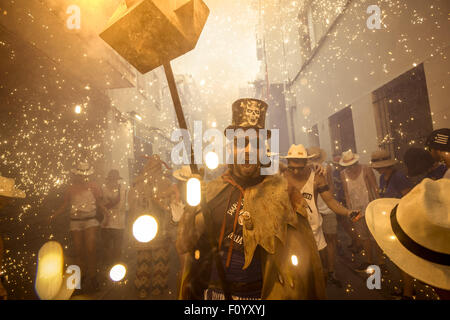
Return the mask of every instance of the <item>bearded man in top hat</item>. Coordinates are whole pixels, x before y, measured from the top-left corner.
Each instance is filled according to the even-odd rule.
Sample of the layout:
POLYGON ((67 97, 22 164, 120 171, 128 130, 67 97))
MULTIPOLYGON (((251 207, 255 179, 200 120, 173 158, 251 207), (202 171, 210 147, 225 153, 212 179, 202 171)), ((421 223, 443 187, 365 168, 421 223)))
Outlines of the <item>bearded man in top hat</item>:
MULTIPOLYGON (((306 214, 301 195, 288 187, 287 181, 278 174, 263 176, 261 172, 262 165, 258 158, 255 164, 250 163, 251 153, 265 148, 264 130, 265 118, 268 105, 261 100, 246 98, 235 101, 232 106, 233 116, 233 124, 227 128, 236 130, 232 140, 234 161, 222 176, 208 183, 204 190, 204 200, 211 214, 213 240, 218 244, 219 257, 225 272, 225 276, 232 299, 325 299, 325 287, 320 259, 311 229, 306 218, 306 214), (259 133, 259 138, 251 141, 251 128, 259 133), (237 164, 239 156, 246 160, 244 164, 237 164), (239 143, 239 139, 245 139, 244 147, 239 143), (239 138, 239 132, 245 134, 239 138), (297 204, 294 208, 291 203, 297 204)), ((187 254, 179 295, 180 299, 225 299, 224 291, 219 281, 218 269, 212 261, 210 243, 207 237, 204 217, 199 207, 187 207, 180 221, 177 240, 177 248, 180 254, 187 254)))

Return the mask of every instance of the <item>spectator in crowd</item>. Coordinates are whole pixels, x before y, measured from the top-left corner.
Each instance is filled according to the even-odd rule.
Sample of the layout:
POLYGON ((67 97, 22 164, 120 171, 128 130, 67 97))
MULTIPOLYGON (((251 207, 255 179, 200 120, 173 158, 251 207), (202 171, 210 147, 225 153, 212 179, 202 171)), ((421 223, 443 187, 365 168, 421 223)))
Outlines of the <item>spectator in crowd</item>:
MULTIPOLYGON (((339 163, 341 157, 341 153, 333 155, 332 166, 332 186, 334 191, 333 194, 336 200, 344 206, 346 206, 345 194, 343 184, 341 180, 341 171, 346 167, 342 167, 339 163)), ((335 216, 338 224, 347 235, 348 235, 352 242, 347 246, 352 252, 356 254, 362 250, 362 246, 356 234, 352 229, 352 226, 349 220, 344 217, 340 215, 335 216)), ((341 242, 337 238, 337 253, 342 256, 344 252, 341 242)))
POLYGON ((127 187, 120 182, 121 178, 119 174, 118 170, 113 169, 109 171, 106 179, 106 183, 102 188, 104 204, 107 211, 106 211, 101 224, 101 231, 104 250, 104 262, 105 266, 110 267, 115 263, 120 262, 125 224, 126 209, 127 187))
POLYGON ((450 171, 448 170, 450 167, 450 128, 443 128, 433 131, 427 139, 426 146, 429 150, 433 158, 437 162, 444 162, 447 168, 443 178, 450 178, 450 171))
MULTIPOLYGON (((347 206, 355 210, 359 210, 364 213, 366 208, 370 201, 378 198, 377 185, 375 176, 370 166, 359 164, 359 155, 352 152, 352 149, 342 153, 341 159, 339 163, 345 169, 341 171, 341 180, 343 183, 347 206)), ((355 270, 359 272, 365 272, 370 265, 374 264, 383 265, 381 253, 375 243, 373 237, 371 237, 364 219, 361 219, 354 224, 357 235, 366 255, 366 261, 356 266, 355 270)))
POLYGON ((370 203, 366 211, 366 218, 369 229, 380 246, 391 260, 403 271, 413 277, 433 287, 441 299, 450 300, 450 197, 447 196, 450 189, 450 179, 441 179, 436 181, 426 178, 401 199, 393 198, 378 199, 370 203))
POLYGON ((74 247, 76 264, 80 267, 82 275, 82 287, 89 291, 97 291, 99 287, 97 276, 97 238, 100 224, 99 219, 99 212, 102 216, 107 210, 103 205, 102 193, 101 189, 95 182, 89 181, 89 177, 94 173, 93 167, 87 162, 79 162, 75 168, 71 170, 72 174, 72 183, 67 189, 63 197, 63 202, 50 218, 52 221, 68 209, 70 210, 70 230, 74 247))
POLYGON ((404 157, 404 162, 407 168, 408 177, 413 181, 415 185, 420 183, 423 179, 428 178, 433 180, 442 179, 447 169, 446 165, 441 163, 437 161, 432 157, 431 153, 423 148, 411 147, 405 152, 404 157))
MULTIPOLYGON (((336 251, 337 239, 337 223, 336 214, 329 208, 320 195, 318 196, 317 201, 318 210, 322 218, 322 227, 327 245, 325 249, 327 254, 326 261, 324 268, 326 270, 328 282, 335 285, 340 288, 343 286, 337 278, 335 272, 336 251)), ((311 147, 307 149, 307 153, 315 156, 309 160, 313 163, 324 166, 326 174, 325 177, 331 193, 335 194, 333 186, 333 180, 332 176, 333 170, 331 164, 324 162, 326 158, 326 153, 323 149, 316 147, 311 147)))
MULTIPOLYGON (((392 159, 388 151, 384 150, 377 150, 371 154, 371 167, 375 169, 380 175, 380 185, 379 190, 380 198, 395 198, 399 199, 404 196, 412 189, 413 185, 404 174, 395 167, 398 162, 396 159, 392 159)), ((401 272, 403 280, 403 289, 401 295, 401 299, 412 299, 414 294, 413 279, 408 274, 401 272)))

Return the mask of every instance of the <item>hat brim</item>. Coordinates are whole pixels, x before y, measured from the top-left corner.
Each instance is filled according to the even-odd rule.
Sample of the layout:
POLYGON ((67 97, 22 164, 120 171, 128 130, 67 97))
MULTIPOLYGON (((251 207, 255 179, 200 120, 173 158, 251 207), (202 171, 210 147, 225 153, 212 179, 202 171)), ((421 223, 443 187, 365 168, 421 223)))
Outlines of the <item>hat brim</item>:
POLYGON ((348 162, 344 162, 342 158, 341 159, 339 162, 339 165, 346 167, 346 166, 350 166, 354 164, 359 161, 359 155, 354 155, 354 159, 352 159, 352 160, 348 162))
POLYGON ((367 226, 380 247, 387 255, 398 267, 411 276, 429 285, 447 290, 450 290, 450 266, 445 266, 427 261, 417 256, 404 247, 395 236, 391 226, 390 215, 393 208, 399 203, 400 199, 388 198, 374 200, 368 204, 365 215, 367 226))
POLYGON ((15 189, 9 192, 0 192, 0 196, 2 196, 12 198, 24 198, 26 197, 26 193, 24 191, 17 189, 15 189))
POLYGON ((118 180, 122 180, 123 178, 119 176, 117 177, 108 177, 105 179, 111 181, 112 180, 113 181, 118 180))
POLYGON ((184 181, 184 182, 189 180, 190 177, 186 177, 186 176, 181 174, 181 170, 175 170, 177 171, 173 172, 173 177, 177 179, 177 180, 184 181))
POLYGON ((263 130, 267 131, 267 139, 270 139, 271 137, 271 130, 269 129, 261 128, 254 126, 245 127, 229 125, 224 131, 224 135, 226 136, 226 130, 232 129, 235 130, 241 129, 245 131, 251 129, 253 129, 259 132, 259 130, 263 130))
POLYGON ((282 156, 279 158, 286 159, 310 159, 316 156, 316 154, 315 154, 308 156, 304 157, 294 156, 293 155, 289 156, 290 155, 286 156, 282 156))
POLYGON ((72 169, 71 172, 76 175, 87 176, 89 176, 93 174, 94 172, 93 168, 92 168, 87 171, 80 171, 76 169, 72 169))
POLYGON ((316 155, 318 154, 313 155, 313 157, 312 161, 316 162, 321 163, 325 161, 327 156, 326 152, 322 149, 320 149, 320 154, 316 155), (314 159, 314 157, 315 157, 317 158, 314 159))
POLYGON ((390 160, 386 160, 374 162, 371 162, 370 166, 373 168, 383 168, 392 166, 397 164, 398 162, 397 160, 391 159, 390 160))

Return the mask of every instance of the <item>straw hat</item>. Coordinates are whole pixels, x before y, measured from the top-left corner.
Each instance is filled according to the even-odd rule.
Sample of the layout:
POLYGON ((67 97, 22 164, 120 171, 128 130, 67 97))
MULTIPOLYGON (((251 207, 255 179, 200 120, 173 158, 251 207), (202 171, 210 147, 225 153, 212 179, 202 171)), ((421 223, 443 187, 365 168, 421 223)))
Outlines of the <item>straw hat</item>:
POLYGON ((178 169, 173 172, 173 176, 178 180, 182 181, 186 181, 191 178, 192 174, 191 170, 189 165, 184 165, 186 166, 183 166, 179 169, 178 169))
POLYGON ((13 179, 4 177, 0 175, 0 196, 15 198, 25 198, 26 195, 24 191, 20 190, 15 187, 15 180, 13 179))
MULTIPOLYGON (((185 165, 178 169, 173 172, 173 177, 174 177, 178 180, 182 181, 186 181, 193 177, 193 175, 191 169, 189 165, 185 165)), ((204 167, 200 167, 198 168, 199 172, 199 176, 204 177, 205 173, 205 169, 204 167)), ((223 167, 221 164, 216 170, 221 167, 223 167)))
POLYGON ((94 170, 92 166, 87 162, 79 162, 76 167, 77 168, 72 169, 71 172, 76 175, 80 175, 87 176, 92 175, 94 172, 94 170))
POLYGON ((319 163, 321 163, 326 160, 327 155, 325 151, 325 150, 322 149, 314 146, 307 149, 307 153, 315 156, 312 159, 311 157, 311 161, 319 163))
POLYGON ((292 144, 290 148, 289 149, 287 156, 284 156, 280 158, 289 159, 308 159, 312 158, 316 156, 316 154, 308 155, 308 153, 304 146, 301 144, 298 145, 292 144))
POLYGON ((373 201, 367 207, 365 216, 368 227, 380 247, 398 267, 413 277, 433 286, 450 291, 450 197, 447 196, 450 189, 450 179, 432 180, 428 178, 424 180, 401 199, 386 198, 373 201))
POLYGON ((359 161, 359 156, 358 154, 354 154, 351 149, 347 151, 344 151, 340 160, 339 163, 342 166, 350 166, 354 164, 359 161))
POLYGON ((370 166, 373 168, 380 168, 389 167, 394 165, 398 163, 398 161, 394 159, 390 159, 392 158, 387 150, 377 150, 372 153, 371 156, 370 166))

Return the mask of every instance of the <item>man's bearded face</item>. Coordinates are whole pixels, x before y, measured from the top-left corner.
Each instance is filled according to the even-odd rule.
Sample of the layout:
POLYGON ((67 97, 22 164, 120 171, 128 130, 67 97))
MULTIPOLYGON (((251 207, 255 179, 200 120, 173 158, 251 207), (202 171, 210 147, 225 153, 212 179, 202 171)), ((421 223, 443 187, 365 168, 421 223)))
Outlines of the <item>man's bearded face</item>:
POLYGON ((302 174, 308 169, 307 166, 307 159, 289 159, 288 162, 288 172, 295 177, 301 177, 302 174))
POLYGON ((251 158, 250 153, 255 151, 258 155, 258 148, 256 147, 258 143, 257 141, 253 141, 251 144, 247 136, 245 142, 245 147, 238 148, 237 140, 235 140, 234 149, 234 159, 233 170, 235 174, 239 177, 244 179, 247 178, 254 178, 260 175, 259 171, 260 167, 259 161, 255 164, 250 163, 251 158), (241 154, 244 153, 245 164, 238 164, 238 154, 241 154))

